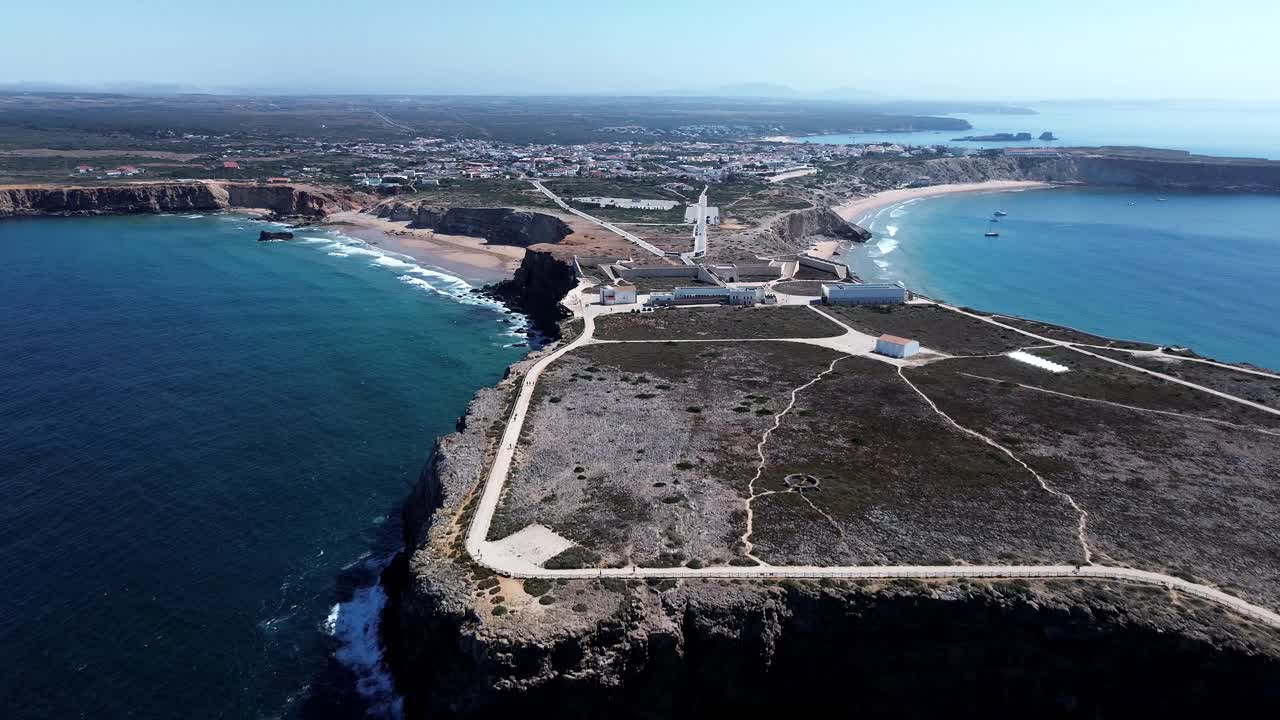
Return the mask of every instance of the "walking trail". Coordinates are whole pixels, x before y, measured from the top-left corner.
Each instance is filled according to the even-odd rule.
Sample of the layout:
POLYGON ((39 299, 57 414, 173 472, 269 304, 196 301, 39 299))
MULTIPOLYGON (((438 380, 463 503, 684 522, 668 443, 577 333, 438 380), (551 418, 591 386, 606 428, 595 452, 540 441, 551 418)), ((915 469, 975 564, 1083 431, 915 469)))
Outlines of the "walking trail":
MULTIPOLYGON (((895 361, 871 354, 871 338, 824 314, 848 331, 838 338, 783 338, 779 340, 825 346, 846 352, 824 372, 792 391, 791 404, 774 418, 774 423, 756 446, 762 461, 749 488, 747 532, 742 536, 750 555, 751 514, 749 498, 754 498, 754 482, 763 474, 765 442, 795 403, 797 394, 834 370, 835 363, 850 355, 873 357, 896 365, 903 380, 956 429, 981 440, 1012 458, 1036 478, 1045 491, 1061 499, 1079 514, 1078 534, 1085 561, 1083 565, 994 565, 792 566, 767 565, 657 568, 649 567, 546 569, 500 543, 486 540, 508 474, 536 383, 548 366, 570 351, 588 344, 619 341, 594 340, 595 317, 614 312, 626 312, 625 308, 588 305, 582 297, 585 280, 564 300, 564 305, 584 320, 583 334, 533 363, 522 381, 466 536, 466 551, 475 561, 502 575, 520 578, 809 578, 885 579, 900 578, 963 578, 988 579, 1039 578, 1078 578, 1135 583, 1165 588, 1215 603, 1261 623, 1280 629, 1280 614, 1209 586, 1153 571, 1093 564, 1087 537, 1087 513, 1067 494, 1054 488, 1011 451, 980 434, 956 423, 903 375, 901 368, 911 362, 895 361)), ((1280 411, 1183 380, 1107 357, 972 313, 939 303, 943 308, 1026 335, 1047 346, 1059 346, 1277 415, 1280 411)))

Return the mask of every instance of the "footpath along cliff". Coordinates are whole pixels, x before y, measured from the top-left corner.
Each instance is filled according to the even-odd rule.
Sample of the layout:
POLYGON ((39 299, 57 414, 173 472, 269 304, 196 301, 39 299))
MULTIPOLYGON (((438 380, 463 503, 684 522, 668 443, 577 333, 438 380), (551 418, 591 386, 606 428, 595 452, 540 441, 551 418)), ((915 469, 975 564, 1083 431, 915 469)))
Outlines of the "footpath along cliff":
POLYGON ((1280 637, 1236 623, 1215 608, 1188 600, 1176 606, 1158 589, 1069 581, 992 582, 696 580, 629 581, 624 579, 538 581, 503 578, 472 562, 462 546, 478 485, 498 441, 511 396, 536 355, 513 366, 501 385, 479 391, 454 433, 440 439, 403 511, 405 548, 383 577, 390 600, 383 614, 382 633, 407 718, 614 717, 694 717, 728 710, 746 719, 802 710, 857 710, 872 717, 928 712, 963 718, 1000 709, 1054 716, 1108 717, 1131 711, 1143 716, 1202 707, 1211 699, 1217 712, 1241 711, 1280 701, 1280 637))
POLYGON ((176 212, 201 212, 241 208, 266 210, 281 218, 321 218, 331 213, 354 209, 365 204, 369 198, 360 194, 309 186, 284 184, 228 183, 191 181, 171 183, 164 182, 92 187, 51 187, 41 186, 0 188, 0 217, 29 216, 82 216, 176 212))

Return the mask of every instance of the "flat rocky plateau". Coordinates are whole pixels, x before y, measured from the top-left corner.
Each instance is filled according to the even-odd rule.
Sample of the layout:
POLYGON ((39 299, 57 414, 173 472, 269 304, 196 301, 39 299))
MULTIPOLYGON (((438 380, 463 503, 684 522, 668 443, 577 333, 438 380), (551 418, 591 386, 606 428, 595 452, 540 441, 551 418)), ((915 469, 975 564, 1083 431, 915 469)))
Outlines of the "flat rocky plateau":
MULTIPOLYGON (((1272 610, 1280 608, 1280 421, 1280 417, 1066 348, 1040 346, 1031 338, 934 306, 833 309, 830 316, 862 332, 907 334, 933 351, 926 362, 904 367, 783 338, 825 338, 836 328, 810 309, 683 309, 599 318, 594 336, 611 342, 579 346, 548 367, 538 384, 489 538, 497 541, 536 523, 573 543, 544 564, 549 568, 890 565, 1067 564, 1094 563, 1156 571, 1212 586, 1272 610), (1055 375, 1003 355, 1019 348, 1072 368, 1055 375)), ((409 716, 490 717, 516 710, 551 710, 577 717, 677 715, 729 710, 751 717, 799 708, 890 714, 903 709, 965 715, 1000 707, 1071 716, 1256 707, 1280 694, 1280 632, 1213 604, 1163 588, 1096 579, 1030 580, 513 579, 498 576, 466 555, 463 539, 515 390, 537 355, 515 366, 501 385, 478 393, 457 433, 442 439, 406 509, 408 549, 387 575, 393 597, 383 628, 409 716)), ((1202 385, 1245 390, 1269 408, 1280 402, 1275 381, 1185 357, 1081 334, 1062 338, 1202 385)))

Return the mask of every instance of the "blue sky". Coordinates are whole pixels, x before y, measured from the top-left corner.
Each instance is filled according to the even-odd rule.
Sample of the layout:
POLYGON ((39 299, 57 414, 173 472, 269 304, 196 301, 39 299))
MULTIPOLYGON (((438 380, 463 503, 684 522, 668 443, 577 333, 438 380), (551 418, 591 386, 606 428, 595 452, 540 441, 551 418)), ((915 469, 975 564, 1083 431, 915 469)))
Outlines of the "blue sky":
POLYGON ((1207 98, 1280 101, 1279 1, 1042 0, 945 2, 930 0, 866 3, 855 0, 579 2, 441 1, 226 0, 204 5, 151 0, 111 3, 98 0, 11 3, 0 43, 0 83, 49 82, 81 86, 145 83, 178 84, 192 88, 362 92, 637 92, 758 82, 782 84, 808 91, 848 86, 889 96, 1026 100, 1061 98, 1207 98))

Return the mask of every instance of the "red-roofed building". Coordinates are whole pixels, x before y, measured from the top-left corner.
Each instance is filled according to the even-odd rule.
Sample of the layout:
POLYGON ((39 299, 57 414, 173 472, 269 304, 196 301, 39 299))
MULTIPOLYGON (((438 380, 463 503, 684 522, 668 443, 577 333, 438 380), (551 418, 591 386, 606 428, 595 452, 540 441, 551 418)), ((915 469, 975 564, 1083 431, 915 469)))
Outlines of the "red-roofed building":
POLYGON ((888 334, 883 334, 876 340, 875 353, 901 359, 908 358, 920 352, 919 341, 911 340, 888 334))
POLYGON ((224 161, 222 165, 224 169, 240 169, 239 162, 227 160, 229 161, 224 161))

